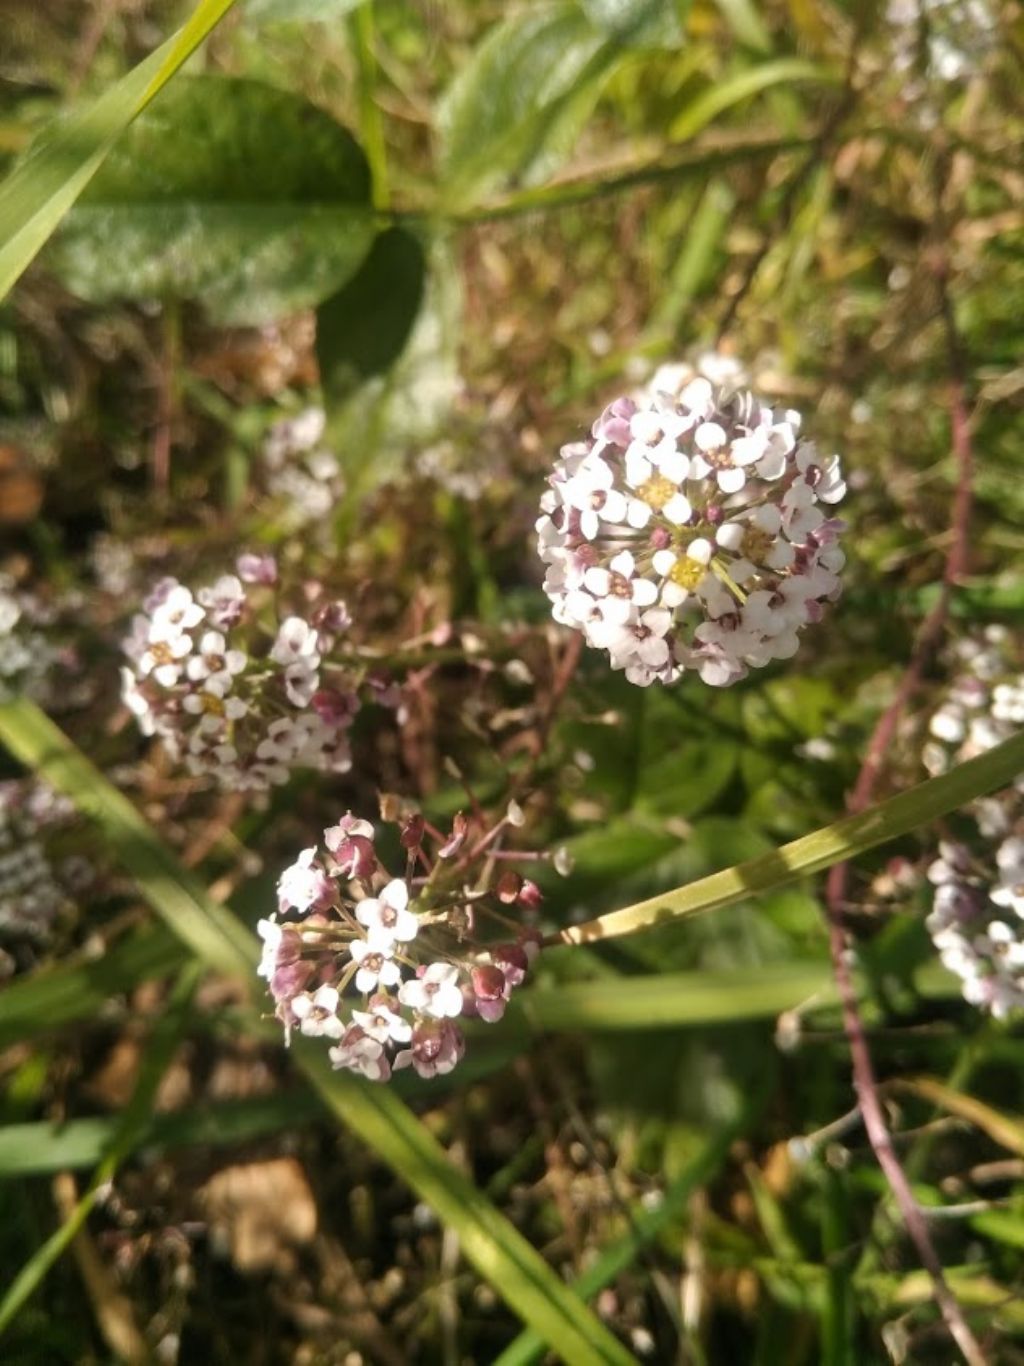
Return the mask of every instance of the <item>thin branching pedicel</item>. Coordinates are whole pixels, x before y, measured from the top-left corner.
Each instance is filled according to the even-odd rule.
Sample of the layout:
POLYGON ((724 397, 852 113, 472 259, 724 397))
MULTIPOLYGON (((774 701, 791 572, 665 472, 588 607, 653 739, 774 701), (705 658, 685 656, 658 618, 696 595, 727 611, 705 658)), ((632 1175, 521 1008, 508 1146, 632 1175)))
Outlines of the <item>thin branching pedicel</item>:
POLYGON ((539 936, 523 922, 542 900, 537 886, 514 871, 500 846, 506 831, 522 819, 516 805, 489 829, 480 832, 460 813, 447 836, 431 828, 417 812, 395 820, 406 866, 400 876, 391 876, 378 856, 373 825, 350 814, 324 832, 325 850, 309 847, 282 873, 278 885, 278 912, 258 924, 264 947, 260 973, 266 979, 287 1037, 294 1030, 331 1040, 331 1062, 381 1082, 389 1079, 393 1070, 411 1066, 426 1079, 451 1071, 463 1056, 465 1043, 456 1019, 467 1015, 491 1022, 501 1019, 513 989, 521 984, 539 945, 539 936))
POLYGON ((608 650, 612 665, 637 684, 672 683, 688 668, 716 687, 732 684, 753 668, 796 654, 800 629, 822 617, 824 605, 838 597, 844 556, 836 543, 843 524, 827 514, 846 492, 837 456, 821 456, 813 443, 799 439, 800 414, 774 410, 751 393, 717 385, 702 376, 678 387, 683 371, 668 366, 656 374, 645 398, 615 400, 594 424, 591 441, 564 446, 537 524, 540 554, 549 567, 544 584, 557 620, 581 630, 590 645, 608 650))

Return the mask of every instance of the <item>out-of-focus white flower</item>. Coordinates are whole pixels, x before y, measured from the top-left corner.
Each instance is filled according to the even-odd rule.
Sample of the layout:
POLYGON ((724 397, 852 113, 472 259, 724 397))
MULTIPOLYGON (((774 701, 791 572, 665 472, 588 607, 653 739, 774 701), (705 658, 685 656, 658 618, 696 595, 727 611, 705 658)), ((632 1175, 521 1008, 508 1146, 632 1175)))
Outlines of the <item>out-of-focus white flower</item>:
MULTIPOLYGON (((236 575, 225 575, 195 595, 171 577, 161 580, 148 595, 123 645, 131 666, 122 671, 122 697, 145 735, 159 735, 172 755, 182 760, 192 775, 214 777, 221 786, 239 791, 261 791, 286 781, 294 768, 311 768, 343 774, 352 766, 347 732, 360 706, 359 696, 340 670, 332 677, 330 689, 320 690, 320 669, 334 640, 301 616, 286 616, 267 640, 264 612, 249 611, 249 591, 258 594, 274 581, 264 557, 251 556, 261 563, 247 567, 247 578, 255 587, 247 590, 236 575)), ((316 610, 339 630, 351 620, 334 602, 316 610)))
POLYGON ((593 426, 591 441, 563 447, 537 525, 540 557, 548 566, 544 584, 556 620, 580 630, 591 645, 608 651, 612 665, 638 685, 673 681, 688 668, 712 685, 727 685, 773 660, 793 656, 802 627, 821 618, 823 605, 838 597, 844 557, 836 542, 843 525, 826 512, 845 492, 838 456, 821 456, 813 443, 799 440, 800 415, 773 409, 754 395, 720 386, 682 369, 676 374, 660 370, 639 402, 625 397, 611 404, 593 426))

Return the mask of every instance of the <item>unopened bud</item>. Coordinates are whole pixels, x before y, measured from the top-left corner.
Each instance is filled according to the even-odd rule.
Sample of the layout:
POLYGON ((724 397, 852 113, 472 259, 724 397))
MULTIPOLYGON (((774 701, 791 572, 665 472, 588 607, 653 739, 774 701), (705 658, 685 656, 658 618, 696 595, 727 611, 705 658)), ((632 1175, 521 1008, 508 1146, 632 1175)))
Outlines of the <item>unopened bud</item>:
POLYGON ((510 905, 517 901, 519 897, 523 879, 514 870, 505 870, 498 880, 496 890, 498 898, 503 904, 510 905))
POLYGON ((400 841, 403 847, 409 850, 417 849, 422 843, 425 827, 424 817, 418 812, 407 817, 402 827, 400 835, 400 841))

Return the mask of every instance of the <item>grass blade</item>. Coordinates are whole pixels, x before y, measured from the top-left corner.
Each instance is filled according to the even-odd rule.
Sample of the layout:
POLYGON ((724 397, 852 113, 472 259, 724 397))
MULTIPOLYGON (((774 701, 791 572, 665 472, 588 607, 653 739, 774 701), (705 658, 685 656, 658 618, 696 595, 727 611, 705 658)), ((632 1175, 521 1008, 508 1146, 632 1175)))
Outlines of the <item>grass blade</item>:
POLYGON ((559 932, 557 943, 580 944, 630 934, 681 917, 730 905, 788 884, 800 878, 851 859, 872 848, 898 838, 960 808, 979 797, 1006 787, 1024 770, 1024 731, 942 775, 928 780, 857 815, 847 817, 770 852, 678 888, 559 932))
POLYGON ((202 0, 186 24, 153 53, 84 110, 59 121, 51 134, 13 170, 0 187, 0 299, 4 298, 56 228, 104 160, 117 137, 152 100, 232 6, 235 0, 202 0))
MULTIPOLYGON (((595 1363, 632 1363, 634 1358, 556 1275, 538 1253, 472 1183, 450 1163, 442 1147, 393 1091, 332 1069, 325 1051, 313 1041, 296 1039, 292 1054, 331 1112, 352 1129, 420 1195, 457 1234, 466 1257, 508 1303, 566 1362, 589 1366, 595 1363)), ((209 898, 199 883, 186 872, 150 827, 59 730, 32 704, 21 700, 0 708, 0 738, 17 757, 98 821, 114 851, 133 875, 149 904, 207 965, 248 976, 259 957, 256 938, 209 898)))

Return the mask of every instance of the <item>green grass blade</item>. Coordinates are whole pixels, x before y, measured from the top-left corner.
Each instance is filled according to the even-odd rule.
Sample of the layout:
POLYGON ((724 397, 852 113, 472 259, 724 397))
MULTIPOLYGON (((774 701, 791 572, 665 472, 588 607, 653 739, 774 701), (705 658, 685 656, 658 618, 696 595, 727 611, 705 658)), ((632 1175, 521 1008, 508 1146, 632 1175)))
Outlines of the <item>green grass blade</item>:
POLYGON ((165 977, 181 965, 187 954, 178 941, 161 926, 148 926, 117 941, 102 958, 84 956, 44 967, 13 982, 0 993, 0 1047, 48 1034, 63 1025, 97 1016, 110 998, 144 981, 165 977))
POLYGON ((190 963, 181 972, 167 1009, 154 1028, 150 1048, 143 1062, 137 1086, 130 1102, 113 1131, 110 1143, 87 1189, 70 1216, 35 1252, 10 1285, 0 1305, 0 1335, 4 1332, 85 1223, 104 1185, 110 1181, 120 1164, 134 1148, 140 1135, 149 1124, 153 1101, 158 1087, 171 1062, 187 1026, 192 995, 200 975, 200 965, 190 963))
POLYGON ((829 966, 824 963, 766 963, 762 966, 726 971, 682 972, 562 983, 553 988, 537 988, 520 993, 507 1012, 513 1019, 520 1014, 534 1027, 555 1030, 615 1031, 704 1024, 775 1016, 814 996, 822 1004, 834 1003, 836 995, 829 966))
POLYGON ((775 889, 905 835, 959 809, 979 797, 1007 787, 1024 769, 1024 731, 937 778, 932 778, 857 815, 847 817, 766 854, 631 906, 563 930, 558 939, 564 944, 580 944, 630 934, 681 917, 730 905, 775 889))
POLYGON ((836 83, 838 75, 825 68, 800 58, 783 58, 760 64, 719 80, 685 107, 677 116, 669 128, 669 139, 674 142, 681 142, 693 137, 727 109, 778 84, 789 85, 797 81, 809 81, 823 83, 836 83))
POLYGON ((127 869, 172 930, 207 965, 230 974, 248 977, 259 956, 255 939, 239 921, 209 898, 200 881, 183 868, 173 853, 159 839, 129 801, 110 785, 47 717, 29 701, 17 701, 0 708, 0 739, 20 760, 73 801, 80 811, 96 820, 127 869))
POLYGON ((231 7, 235 0, 201 0, 187 24, 86 109, 58 122, 52 133, 13 170, 0 187, 0 299, 4 298, 56 228, 104 160, 117 137, 153 99, 231 7))
MULTIPOLYGON (((595 1363, 632 1363, 634 1358, 551 1269, 530 1244, 465 1176, 450 1163, 442 1147, 393 1091, 332 1070, 325 1051, 313 1041, 297 1039, 292 1054, 331 1112, 367 1142, 438 1214, 457 1235, 465 1256, 509 1304, 566 1362, 589 1366, 595 1363)), ((0 708, 0 738, 15 755, 94 817, 152 907, 207 965, 248 975, 259 956, 256 938, 231 918, 180 865, 158 836, 48 718, 29 702, 19 701, 0 708)))

